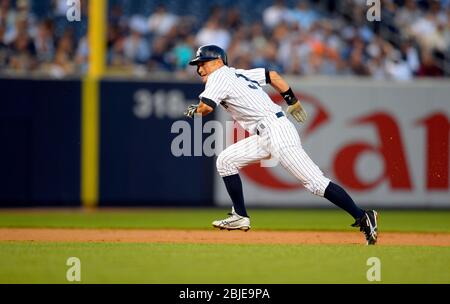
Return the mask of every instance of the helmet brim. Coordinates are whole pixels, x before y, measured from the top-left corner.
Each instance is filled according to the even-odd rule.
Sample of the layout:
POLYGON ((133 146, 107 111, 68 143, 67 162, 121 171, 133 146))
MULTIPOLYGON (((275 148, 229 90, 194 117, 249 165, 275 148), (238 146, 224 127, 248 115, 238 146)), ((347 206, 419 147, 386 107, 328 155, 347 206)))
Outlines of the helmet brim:
POLYGON ((196 65, 201 62, 205 62, 214 60, 219 59, 221 58, 213 57, 197 57, 193 59, 189 62, 189 65, 194 65, 192 66, 196 65))

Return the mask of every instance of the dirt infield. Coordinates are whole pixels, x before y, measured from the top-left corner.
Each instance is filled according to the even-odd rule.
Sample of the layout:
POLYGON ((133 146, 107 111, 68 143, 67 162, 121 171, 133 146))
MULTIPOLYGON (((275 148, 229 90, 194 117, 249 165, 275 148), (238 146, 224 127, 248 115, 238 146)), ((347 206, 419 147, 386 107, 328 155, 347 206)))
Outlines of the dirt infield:
MULTIPOLYGON (((188 243, 211 244, 364 244, 363 235, 358 232, 337 232, 289 231, 252 231, 246 232, 238 231, 198 230, 119 230, 97 229, 53 229, 19 228, 0 228, 0 241, 25 241, 48 242, 109 242, 132 243, 188 243)), ((446 233, 385 233, 380 234, 378 245, 405 245, 428 246, 450 246, 450 234, 446 233)))

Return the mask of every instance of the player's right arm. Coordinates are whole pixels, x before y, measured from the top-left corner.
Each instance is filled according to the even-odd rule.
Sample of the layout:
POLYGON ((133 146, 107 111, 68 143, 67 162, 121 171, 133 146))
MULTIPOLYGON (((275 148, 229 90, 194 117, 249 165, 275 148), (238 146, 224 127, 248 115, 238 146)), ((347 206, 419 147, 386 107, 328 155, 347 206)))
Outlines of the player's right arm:
POLYGON ((197 114, 203 116, 207 115, 214 111, 217 106, 222 101, 227 97, 228 91, 228 83, 225 78, 225 77, 220 74, 216 73, 209 77, 204 90, 199 96, 200 100, 199 104, 189 106, 185 112, 185 116, 192 118, 197 114))
POLYGON ((203 115, 201 116, 205 116, 209 114, 214 111, 214 108, 201 101, 200 102, 197 109, 197 113, 203 115))
POLYGON ((269 84, 282 95, 283 98, 289 106, 287 112, 293 116, 298 122, 303 123, 307 120, 307 114, 303 107, 301 103, 295 95, 289 85, 280 74, 275 71, 267 71, 266 74, 267 83, 269 84))
POLYGON ((205 103, 201 101, 196 105, 190 105, 186 111, 185 111, 184 115, 190 118, 192 118, 197 114, 201 116, 205 116, 209 114, 214 111, 214 108, 205 103))

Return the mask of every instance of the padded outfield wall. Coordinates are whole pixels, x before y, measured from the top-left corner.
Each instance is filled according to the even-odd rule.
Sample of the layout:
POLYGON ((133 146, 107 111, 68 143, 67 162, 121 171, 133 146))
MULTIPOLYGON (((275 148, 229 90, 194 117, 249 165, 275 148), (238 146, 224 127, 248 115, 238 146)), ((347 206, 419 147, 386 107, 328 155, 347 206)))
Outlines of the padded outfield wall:
MULTIPOLYGON (((86 147, 98 152, 98 206, 211 206, 213 202, 214 160, 205 156, 189 157, 174 157, 171 152, 172 139, 177 135, 171 132, 172 125, 181 119, 194 130, 194 122, 183 118, 183 113, 188 104, 196 102, 197 95, 201 88, 200 84, 165 82, 102 80, 100 84, 100 93, 98 125, 99 133, 98 147, 86 147)), ((82 202, 82 131, 82 82, 78 80, 18 79, 2 78, 0 85, 0 207, 80 206, 82 202)), ((215 119, 213 114, 209 119, 215 119)))
MULTIPOLYGON (((308 123, 298 127, 304 148, 329 177, 341 184, 363 205, 406 208, 413 207, 450 207, 449 166, 450 102, 450 81, 417 81, 410 83, 377 82, 352 78, 347 80, 321 79, 288 79, 302 100, 309 114, 308 123)), ((212 143, 211 138, 217 139, 213 145, 217 154, 222 146, 232 142, 233 128, 226 128, 231 117, 221 109, 200 123, 183 118, 183 112, 186 106, 197 101, 203 86, 196 82, 110 80, 100 82, 99 143, 99 206, 187 206, 230 205, 223 183, 215 172, 215 157, 203 149, 212 143), (182 148, 189 156, 177 156, 173 154, 174 141, 185 126, 189 126, 191 134, 200 134, 200 141, 191 136, 191 146, 182 148), (222 128, 212 128, 215 119, 221 122, 222 128)), ((0 80, 0 206, 79 206, 81 202, 80 189, 81 169, 82 83, 78 80, 10 79, 4 78, 0 80)), ((280 167, 263 167, 255 165, 242 171, 245 195, 249 205, 275 207, 329 206, 328 202, 310 194, 280 167)), ((272 89, 268 89, 276 101, 281 99, 272 89)))

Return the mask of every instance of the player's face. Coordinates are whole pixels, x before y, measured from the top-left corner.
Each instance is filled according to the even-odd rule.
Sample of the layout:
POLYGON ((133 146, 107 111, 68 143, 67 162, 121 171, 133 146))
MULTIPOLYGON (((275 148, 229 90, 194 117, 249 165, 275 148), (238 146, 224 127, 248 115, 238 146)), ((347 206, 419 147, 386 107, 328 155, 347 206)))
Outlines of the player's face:
POLYGON ((202 82, 205 83, 207 82, 208 76, 209 75, 222 66, 220 63, 222 61, 218 60, 214 60, 210 61, 204 62, 199 62, 197 66, 197 72, 200 76, 202 78, 202 82))
POLYGON ((206 83, 207 79, 207 75, 208 75, 207 71, 205 67, 205 64, 208 62, 199 62, 197 66, 197 72, 202 79, 202 82, 205 83, 206 83))

